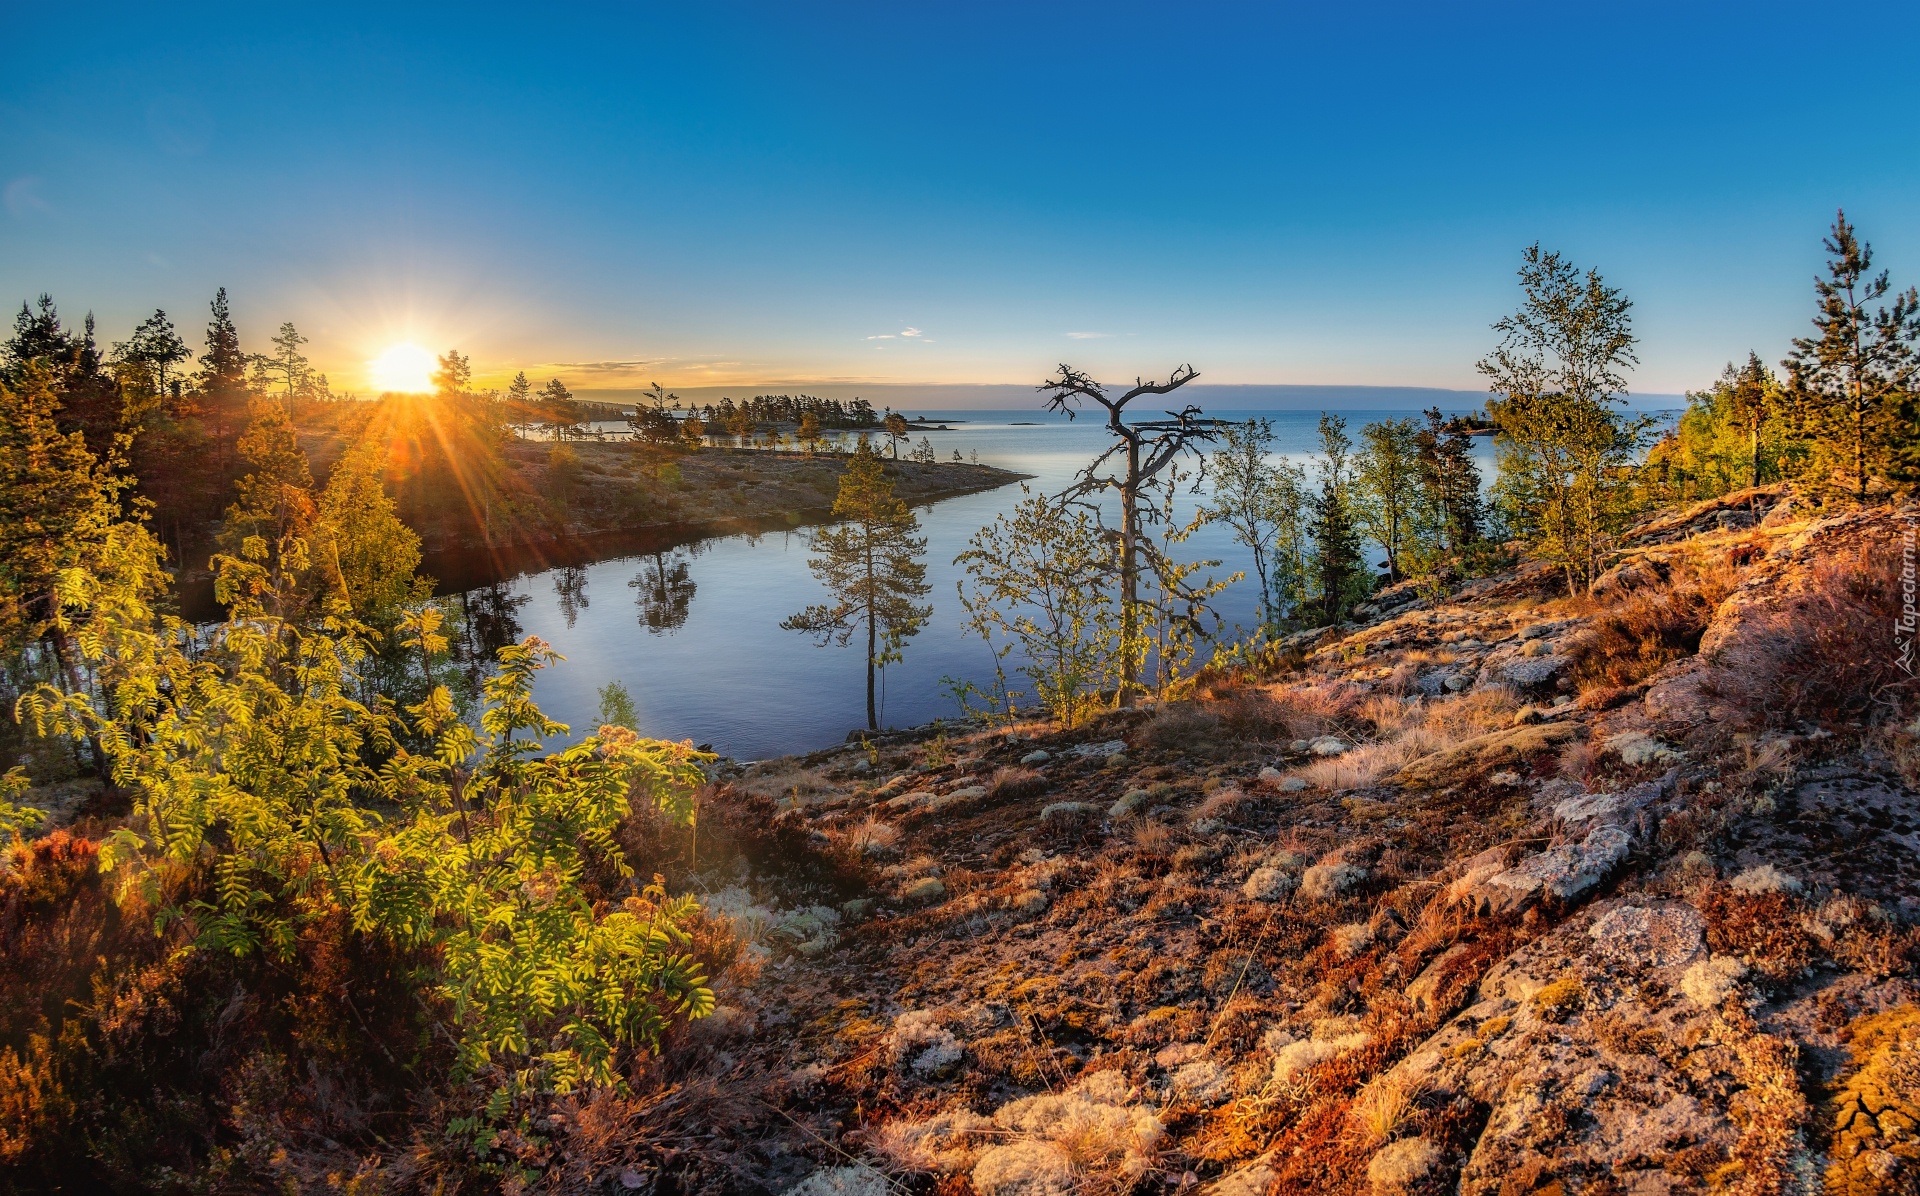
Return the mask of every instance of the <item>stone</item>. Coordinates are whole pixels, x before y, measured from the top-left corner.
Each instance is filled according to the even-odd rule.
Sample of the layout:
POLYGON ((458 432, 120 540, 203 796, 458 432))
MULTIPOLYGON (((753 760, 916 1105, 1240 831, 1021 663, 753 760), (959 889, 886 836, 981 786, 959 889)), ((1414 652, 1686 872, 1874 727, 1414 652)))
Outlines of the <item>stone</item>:
POLYGON ((1441 683, 1442 687, 1449 692, 1456 693, 1464 691, 1472 685, 1472 678, 1466 674, 1456 673, 1445 677, 1441 683))
POLYGON ((1027 765, 1044 764, 1051 760, 1051 753, 1044 749, 1038 749, 1024 755, 1020 759, 1020 764, 1027 765))
POLYGON ((1310 741, 1309 750, 1315 755, 1326 757, 1339 756, 1349 750, 1350 745, 1343 740, 1335 736, 1323 736, 1310 741))
POLYGON ((1264 1196, 1272 1183, 1276 1173, 1268 1160, 1263 1157, 1227 1173, 1204 1191, 1205 1196, 1264 1196))
POLYGON ((927 903, 943 900, 947 893, 942 881, 936 877, 924 877, 906 886, 901 893, 903 900, 916 903, 927 903))
POLYGON ((870 1165, 825 1168, 816 1171, 799 1183, 787 1189, 783 1196, 888 1196, 890 1188, 885 1175, 870 1165))
POLYGON ((1690 1000, 1704 1008, 1716 1008, 1728 998, 1739 991, 1739 983, 1747 971, 1746 965, 1736 958, 1723 956, 1696 962, 1682 975, 1680 985, 1682 993, 1690 1000))
POLYGON ((1074 826, 1088 821, 1100 812, 1100 808, 1092 803, 1073 801, 1049 803, 1040 810, 1040 820, 1043 825, 1058 828, 1074 826))
POLYGON ((1499 669, 1500 673, 1508 682, 1523 688, 1541 686, 1557 678, 1571 663, 1571 657, 1561 654, 1550 653, 1510 660, 1499 669))
POLYGON ((1453 962, 1468 951, 1466 944, 1456 944, 1439 953, 1405 988, 1405 995, 1417 1011, 1423 1013, 1429 1012, 1438 1005, 1441 980, 1453 962))
POLYGON ((1303 754, 1309 751, 1311 747, 1311 741, 1304 739, 1295 739, 1289 744, 1289 749, 1292 753, 1299 754, 1303 754))
POLYGON ((1075 757, 1105 759, 1125 752, 1127 747, 1125 741, 1116 739, 1098 743, 1080 744, 1070 750, 1075 757))
POLYGON ((1258 775, 1258 779, 1261 783, 1273 786, 1279 785, 1284 780, 1284 774, 1278 769, 1271 766, 1266 766, 1261 769, 1258 775))
POLYGON ((926 790, 917 790, 911 792, 903 793, 886 800, 885 805, 889 810, 902 811, 915 809, 933 800, 938 796, 933 792, 926 790))
POLYGON ((1627 766, 1636 767, 1654 763, 1662 763, 1681 759, 1684 754, 1640 731, 1627 731, 1609 737, 1604 742, 1605 748, 1615 752, 1627 766))
POLYGON ((1539 899, 1568 905, 1598 885, 1629 855, 1633 838, 1626 830, 1613 826, 1601 826, 1590 833, 1580 846, 1565 846, 1529 856, 1514 867, 1493 875, 1469 894, 1476 904, 1496 913, 1517 910, 1539 899))
POLYGON ((1644 906, 1618 906, 1594 922, 1588 933, 1600 954, 1617 963, 1667 967, 1690 962, 1705 951, 1706 920, 1699 911, 1682 902, 1662 902, 1644 906))
POLYGON ((1309 783, 1304 779, 1296 776, 1286 778, 1280 782, 1279 788, 1286 792, 1298 792, 1309 788, 1309 783))
POLYGON ((1119 818, 1129 816, 1143 808, 1151 796, 1149 790, 1136 788, 1126 792, 1109 807, 1107 813, 1110 818, 1119 818))
POLYGON ((874 900, 869 898, 855 898, 842 903, 839 908, 843 917, 851 921, 857 921, 865 918, 871 914, 875 906, 874 900))
POLYGON ((1426 1178, 1444 1157, 1438 1146, 1424 1138, 1409 1138, 1389 1143, 1374 1154, 1367 1167, 1368 1180, 1375 1190, 1381 1192, 1397 1192, 1426 1178))

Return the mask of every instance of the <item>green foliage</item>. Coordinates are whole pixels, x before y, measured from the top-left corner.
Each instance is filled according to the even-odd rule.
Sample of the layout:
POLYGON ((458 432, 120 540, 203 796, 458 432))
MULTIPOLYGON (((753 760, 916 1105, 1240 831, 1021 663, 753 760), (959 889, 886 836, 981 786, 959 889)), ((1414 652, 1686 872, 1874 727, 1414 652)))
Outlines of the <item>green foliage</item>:
POLYGON ((1662 501, 1693 501, 1800 475, 1805 470, 1814 446, 1810 440, 1795 434, 1794 404, 1770 370, 1753 353, 1742 367, 1729 366, 1710 390, 1688 394, 1688 407, 1673 430, 1650 449, 1647 461, 1650 485, 1662 501))
POLYGON ((1307 508, 1304 469, 1273 456, 1273 422, 1260 417, 1243 424, 1226 424, 1219 430, 1224 445, 1209 456, 1205 471, 1212 480, 1209 499, 1198 512, 1205 521, 1223 524, 1232 531, 1235 541, 1250 551, 1261 594, 1261 625, 1269 631, 1279 628, 1298 607, 1304 591, 1308 553, 1303 515, 1307 508))
MULTIPOLYGON (((134 817, 103 844, 101 867, 114 873, 121 898, 153 910, 159 926, 181 925, 197 951, 289 958, 302 927, 333 919, 421 953, 428 995, 447 1015, 463 1073, 493 1075, 512 1088, 566 1089, 583 1082, 618 1083, 614 1054, 621 1046, 653 1047, 670 1018, 708 1012, 713 996, 684 946, 691 899, 670 899, 656 883, 636 893, 613 831, 635 805, 687 822, 705 758, 687 746, 643 740, 621 727, 550 754, 541 740, 568 733, 531 700, 534 674, 559 658, 537 638, 502 650, 476 726, 460 718, 444 686, 402 710, 383 697, 359 701, 359 671, 368 659, 365 629, 337 609, 304 625, 281 617, 258 595, 279 590, 279 578, 221 579, 232 604, 229 621, 204 636, 151 606, 162 580, 153 540, 138 524, 111 527, 98 569, 70 568, 59 577, 56 622, 77 644, 91 676, 83 688, 43 686, 21 699, 20 712, 40 733, 90 737, 102 743, 115 783, 133 794, 134 817), (616 876, 631 895, 613 902, 597 897, 589 876, 616 876)), ((439 608, 427 605, 401 620, 402 643, 431 666, 448 648, 439 608)), ((222 574, 271 572, 252 556, 224 561, 222 574)))
MULTIPOLYGON (((1485 515, 1481 475, 1472 457, 1471 438, 1462 422, 1447 425, 1437 407, 1424 412, 1426 424, 1415 433, 1420 489, 1418 523, 1430 541, 1423 547, 1456 555, 1470 553, 1483 540, 1485 515)), ((1414 561, 1411 571, 1422 572, 1420 562, 1414 561)))
POLYGON ((1113 584, 1119 565, 1114 546, 1088 510, 1029 493, 1021 502, 975 534, 955 563, 965 568, 969 580, 957 585, 967 628, 982 638, 994 652, 996 682, 991 694, 949 681, 966 704, 981 698, 1010 716, 1023 696, 1035 698, 1054 718, 1070 728, 1090 712, 1112 704, 1126 673, 1121 622, 1113 584), (1006 662, 1018 652, 1016 667, 1031 688, 1022 692, 1009 687, 1006 662))
POLYGON ((1888 272, 1872 273, 1872 251, 1840 212, 1824 245, 1830 256, 1827 277, 1815 281, 1819 309, 1813 320, 1818 336, 1794 339, 1794 350, 1785 363, 1789 373, 1788 388, 1805 413, 1823 453, 1825 470, 1852 475, 1858 497, 1864 498, 1869 474, 1885 471, 1914 439, 1911 404, 1915 370, 1920 367, 1920 289, 1893 294, 1891 305, 1878 303, 1891 292, 1888 272))
POLYGON ((60 433, 55 419, 60 405, 49 372, 31 362, 21 369, 17 389, 0 384, 0 645, 10 666, 36 637, 53 611, 53 589, 62 570, 89 564, 113 515, 114 485, 96 463, 80 432, 60 433))
POLYGON ((1516 313, 1494 324, 1502 343, 1477 365, 1495 392, 1487 407, 1502 435, 1494 502, 1508 525, 1531 542, 1532 552, 1562 568, 1570 594, 1586 588, 1597 577, 1608 538, 1624 528, 1638 508, 1637 455, 1651 420, 1629 417, 1617 408, 1625 385, 1620 370, 1637 362, 1630 319, 1631 301, 1591 270, 1582 275, 1571 263, 1534 245, 1527 250, 1519 274, 1524 299, 1516 313))
POLYGON ((420 558, 420 537, 402 522, 382 483, 383 445, 364 440, 348 450, 336 464, 317 503, 316 548, 335 575, 335 581, 358 619, 383 628, 392 628, 404 604, 423 599, 428 588, 415 577, 420 558))
POLYGON ((878 729, 874 672, 901 659, 906 641, 921 632, 932 610, 918 601, 928 593, 923 562, 926 540, 916 535, 919 521, 904 502, 894 497, 892 483, 878 457, 863 443, 841 475, 832 515, 843 521, 814 533, 809 567, 832 595, 832 603, 813 605, 783 621, 781 627, 817 636, 822 647, 829 643, 848 644, 856 630, 864 629, 866 642, 868 729, 878 729))
POLYGON ((1159 531, 1157 536, 1138 545, 1149 566, 1143 577, 1147 584, 1132 624, 1134 642, 1122 642, 1122 652, 1132 658, 1138 687, 1166 697, 1195 674, 1194 663, 1206 634, 1204 618, 1211 613, 1209 600, 1246 575, 1238 571, 1225 577, 1202 576, 1202 571, 1220 567, 1221 560, 1182 561, 1174 551, 1208 521, 1203 513, 1184 525, 1175 520, 1175 496, 1191 475, 1171 461, 1143 494, 1154 503, 1148 522, 1159 531))
POLYGON ((623 683, 615 679, 598 689, 598 718, 601 725, 617 727, 638 731, 639 717, 631 695, 623 683))
POLYGON ((584 471, 580 456, 570 445, 556 442, 547 453, 547 479, 549 495, 558 506, 564 508, 570 505, 575 491, 578 487, 584 471))
POLYGON ((1348 466, 1351 446, 1342 417, 1323 413, 1318 424, 1322 449, 1318 464, 1321 492, 1310 500, 1309 538, 1312 546, 1310 572, 1311 602, 1319 624, 1340 623, 1350 605, 1364 598, 1371 588, 1371 575, 1361 554, 1361 543, 1353 522, 1353 485, 1348 466))
POLYGON ((1419 429, 1412 419, 1373 422, 1362 427, 1362 447, 1354 459, 1351 508, 1355 524, 1385 553, 1390 581, 1398 581, 1408 571, 1409 559, 1419 554, 1420 547, 1432 538, 1432 529, 1422 525, 1423 504, 1419 501, 1422 476, 1419 429))
POLYGON ((579 405, 565 385, 558 378, 551 379, 534 399, 538 421, 550 434, 553 440, 557 442, 573 431, 580 419, 579 405))

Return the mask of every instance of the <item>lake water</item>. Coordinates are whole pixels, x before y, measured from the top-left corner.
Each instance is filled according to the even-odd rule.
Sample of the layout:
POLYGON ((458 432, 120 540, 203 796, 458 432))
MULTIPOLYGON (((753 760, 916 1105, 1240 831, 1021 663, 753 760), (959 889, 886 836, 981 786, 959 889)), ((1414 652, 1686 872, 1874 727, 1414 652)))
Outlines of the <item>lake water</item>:
MULTIPOLYGON (((466 596, 473 608, 512 618, 522 634, 539 635, 568 659, 539 677, 535 696, 549 715, 586 734, 594 727, 600 686, 617 679, 631 691, 644 735, 709 744, 721 753, 748 760, 825 747, 865 724, 862 646, 820 648, 810 637, 780 629, 780 621, 825 596, 807 567, 809 530, 737 535, 517 577, 466 596)), ((905 727, 960 713, 941 678, 991 679, 993 660, 985 644, 962 629, 955 584, 964 574, 951 563, 975 532, 1022 498, 1018 484, 946 500, 919 509, 934 614, 930 622, 905 648, 905 660, 884 670, 882 726, 905 727)), ((1034 476, 1027 487, 1058 494, 1109 441, 1102 425, 1088 414, 1072 422, 1042 412, 925 412, 948 421, 953 430, 925 432, 941 460, 961 456, 1034 476)), ((1281 454, 1304 461, 1317 445, 1316 413, 1212 413, 1228 420, 1259 414, 1273 420, 1281 454)), ((1245 568, 1247 555, 1223 528, 1207 528, 1187 542, 1185 559, 1220 558, 1222 575, 1245 568)), ((1257 585, 1249 578, 1221 593, 1213 604, 1229 629, 1257 621, 1257 585)), ((1352 438, 1366 422, 1415 412, 1343 412, 1352 438)), ((1493 474, 1491 437, 1477 437, 1474 449, 1485 478, 1493 474)), ((1199 497, 1182 496, 1182 514, 1189 517, 1199 497)))

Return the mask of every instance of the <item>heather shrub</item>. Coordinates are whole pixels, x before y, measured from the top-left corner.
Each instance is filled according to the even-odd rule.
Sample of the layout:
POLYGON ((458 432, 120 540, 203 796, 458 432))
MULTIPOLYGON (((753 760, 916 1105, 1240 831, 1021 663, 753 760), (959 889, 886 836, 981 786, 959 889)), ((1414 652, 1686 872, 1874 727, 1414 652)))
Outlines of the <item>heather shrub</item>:
POLYGON ((1920 687, 1920 680, 1902 668, 1892 632, 1902 616, 1898 553, 1864 551, 1814 564, 1806 589, 1757 616, 1735 641, 1715 651, 1705 689, 1756 723, 1789 726, 1803 722, 1836 725, 1857 721, 1882 722, 1910 707, 1920 687))
POLYGON ((1723 568, 1693 573, 1686 581, 1676 579, 1665 586, 1637 591, 1595 613, 1569 650, 1573 658, 1571 673, 1580 691, 1617 690, 1638 683, 1673 661, 1695 653, 1717 607, 1731 589, 1731 573, 1723 568))

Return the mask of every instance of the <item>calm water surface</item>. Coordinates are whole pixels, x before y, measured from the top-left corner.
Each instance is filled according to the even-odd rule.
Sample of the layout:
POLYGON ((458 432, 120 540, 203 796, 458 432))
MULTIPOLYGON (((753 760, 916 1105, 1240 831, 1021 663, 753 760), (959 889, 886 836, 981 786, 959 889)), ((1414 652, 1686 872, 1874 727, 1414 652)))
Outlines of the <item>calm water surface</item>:
MULTIPOLYGON (((522 633, 541 636, 568 659, 539 678, 535 695, 547 713, 585 735, 594 727, 600 686, 618 679, 633 694, 645 735, 702 743, 743 760, 826 747, 864 724, 864 668, 861 646, 820 648, 807 636, 779 629, 781 620, 825 596, 808 569, 808 531, 803 529, 756 536, 738 535, 513 578, 483 597, 496 610, 507 603, 522 633)), ((959 713, 941 678, 991 679, 993 661, 984 643, 961 629, 953 559, 977 530, 1022 498, 1018 484, 949 499, 919 509, 934 613, 929 625, 905 649, 905 661, 885 669, 882 725, 904 727, 959 713)), ((1026 486, 1057 494, 1108 441, 1099 423, 1087 415, 1074 422, 1031 412, 944 412, 954 430, 925 433, 942 459, 979 453, 979 461, 1035 476, 1026 486)), ((1271 413, 1282 454, 1301 461, 1315 448, 1317 413, 1271 413)), ((1187 559, 1221 558, 1223 576, 1246 567, 1247 556, 1222 529, 1208 528, 1187 542, 1187 559)), ((1227 628, 1256 622, 1258 588, 1250 579, 1228 588, 1214 603, 1227 628)), ((1345 412, 1351 437, 1365 422, 1414 412, 1345 412)), ((1493 475, 1491 437, 1474 439, 1484 476, 1493 475)), ((1180 503, 1186 516, 1201 499, 1184 495, 1180 503)), ((1220 418, 1246 418, 1249 413, 1213 412, 1220 418)))

